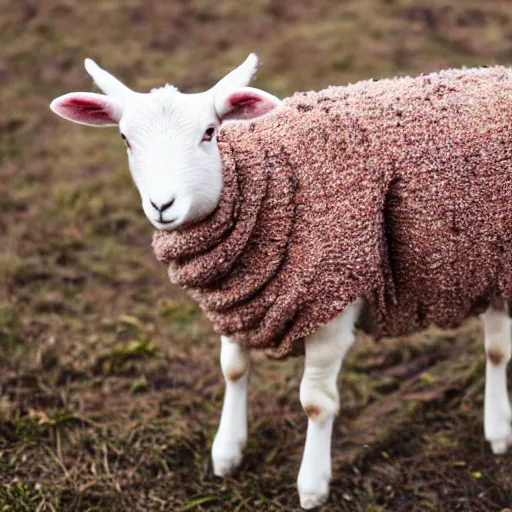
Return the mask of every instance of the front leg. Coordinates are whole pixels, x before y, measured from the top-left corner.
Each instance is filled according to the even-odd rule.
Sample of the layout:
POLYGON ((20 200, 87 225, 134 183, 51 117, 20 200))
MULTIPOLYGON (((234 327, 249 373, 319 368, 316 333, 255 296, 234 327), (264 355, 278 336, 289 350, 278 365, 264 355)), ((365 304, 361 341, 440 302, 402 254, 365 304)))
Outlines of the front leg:
POLYGON ((242 452, 247 440, 247 389, 249 370, 249 350, 223 336, 221 340, 221 349, 220 362, 226 385, 223 405, 219 427, 212 446, 212 461, 215 475, 222 477, 227 475, 241 463, 242 457, 242 452))
POLYGON ((305 369, 300 388, 300 399, 304 410, 308 416, 308 428, 302 461, 297 482, 301 506, 305 509, 315 508, 323 504, 328 497, 331 474, 331 437, 334 419, 339 407, 339 397, 337 387, 337 377, 344 357, 354 340, 354 325, 363 302, 359 300, 350 305, 336 318, 305 341, 305 369))

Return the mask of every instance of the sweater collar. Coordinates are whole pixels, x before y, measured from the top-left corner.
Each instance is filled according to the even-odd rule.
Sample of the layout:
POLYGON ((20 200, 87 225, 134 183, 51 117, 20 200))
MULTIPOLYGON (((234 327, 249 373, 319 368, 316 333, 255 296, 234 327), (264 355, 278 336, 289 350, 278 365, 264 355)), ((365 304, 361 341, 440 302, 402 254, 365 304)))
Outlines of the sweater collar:
POLYGON ((155 232, 153 240, 153 250, 160 261, 169 264, 169 275, 172 282, 187 287, 201 287, 221 278, 230 271, 243 251, 249 240, 256 224, 259 212, 267 194, 269 175, 267 166, 255 165, 252 155, 236 153, 236 160, 232 142, 226 137, 220 137, 218 143, 221 156, 223 175, 223 190, 217 207, 211 215, 197 223, 183 226, 172 232, 162 231, 155 232))

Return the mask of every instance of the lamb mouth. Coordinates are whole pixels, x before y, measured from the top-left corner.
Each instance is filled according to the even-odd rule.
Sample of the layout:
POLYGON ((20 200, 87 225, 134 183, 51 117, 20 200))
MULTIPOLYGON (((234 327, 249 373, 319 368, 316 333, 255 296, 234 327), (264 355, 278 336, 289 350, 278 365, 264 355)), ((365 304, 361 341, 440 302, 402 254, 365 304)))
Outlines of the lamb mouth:
POLYGON ((176 218, 168 220, 167 221, 162 218, 159 218, 157 221, 158 223, 163 224, 169 224, 173 223, 177 220, 176 218))

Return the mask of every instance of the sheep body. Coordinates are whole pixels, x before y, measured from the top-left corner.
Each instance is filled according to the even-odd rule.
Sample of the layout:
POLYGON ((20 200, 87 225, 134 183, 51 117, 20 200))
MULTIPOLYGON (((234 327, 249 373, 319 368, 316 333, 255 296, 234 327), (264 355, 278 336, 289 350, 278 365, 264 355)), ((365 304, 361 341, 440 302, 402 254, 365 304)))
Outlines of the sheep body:
POLYGON ((170 280, 187 288, 213 323, 215 330, 251 348, 266 348, 279 358, 301 350, 301 340, 331 320, 357 298, 365 297, 371 305, 375 336, 397 336, 420 330, 432 322, 442 327, 454 327, 498 297, 510 298, 512 290, 512 206, 512 144, 511 135, 512 71, 502 67, 444 71, 420 77, 361 82, 344 87, 332 87, 320 92, 297 93, 272 114, 254 122, 232 124, 222 129, 218 143, 223 164, 224 190, 217 210, 205 221, 170 232, 156 232, 153 245, 157 257, 169 265, 170 280))
POLYGON ((255 54, 204 93, 184 95, 169 87, 147 94, 136 93, 90 60, 85 66, 106 95, 72 92, 54 100, 50 107, 65 119, 95 126, 118 125, 128 148, 130 170, 141 195, 146 216, 161 231, 154 236, 156 255, 169 265, 170 280, 188 289, 222 335, 220 360, 226 386, 219 428, 212 444, 213 471, 218 476, 226 476, 240 464, 247 437, 247 398, 250 363, 249 347, 269 349, 276 357, 304 351, 304 372, 300 387, 300 400, 309 422, 297 484, 302 508, 309 509, 322 505, 327 498, 331 473, 331 434, 340 399, 335 382, 345 356, 354 341, 354 326, 366 301, 375 336, 396 335, 418 330, 433 322, 443 327, 454 327, 470 314, 486 310, 482 317, 487 358, 484 415, 484 434, 495 454, 503 454, 512 443, 512 411, 507 390, 507 365, 511 357, 510 287, 511 158, 510 123, 511 72, 504 68, 447 71, 419 77, 370 82, 297 95, 282 102, 266 92, 247 86, 257 66, 255 54), (225 121, 254 119, 270 112, 266 119, 227 127, 225 121), (219 140, 213 135, 222 127, 219 140))

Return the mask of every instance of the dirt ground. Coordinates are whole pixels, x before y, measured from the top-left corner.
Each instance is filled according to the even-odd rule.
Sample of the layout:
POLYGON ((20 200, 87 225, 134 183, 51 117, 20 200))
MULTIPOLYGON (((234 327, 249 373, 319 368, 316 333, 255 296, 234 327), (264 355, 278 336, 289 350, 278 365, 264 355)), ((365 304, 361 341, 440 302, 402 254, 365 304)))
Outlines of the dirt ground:
MULTIPOLYGON (((95 89, 82 64, 90 56, 142 92, 169 81, 184 91, 204 90, 254 50, 264 61, 255 84, 279 96, 367 78, 419 73, 452 66, 510 63, 512 59, 512 2, 505 0, 315 0, 225 0, 217 2, 174 0, 0 0, 0 511, 299 511, 295 483, 305 435, 306 420, 298 396, 302 359, 274 363, 255 353, 250 390, 250 436, 243 465, 231 479, 221 480, 213 477, 209 453, 221 409, 223 385, 218 362, 218 340, 193 303, 168 283, 164 268, 155 260, 150 248, 152 228, 142 214, 139 196, 131 182, 121 139, 115 129, 96 130, 66 123, 49 112, 48 102, 67 91, 95 89)), ((334 431, 332 496, 323 511, 510 511, 512 506, 512 455, 495 457, 483 439, 482 414, 485 363, 480 326, 475 319, 457 331, 434 330, 406 339, 375 342, 362 337, 346 362, 340 380, 342 408, 334 431)))

